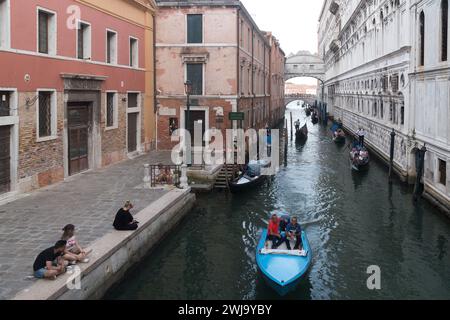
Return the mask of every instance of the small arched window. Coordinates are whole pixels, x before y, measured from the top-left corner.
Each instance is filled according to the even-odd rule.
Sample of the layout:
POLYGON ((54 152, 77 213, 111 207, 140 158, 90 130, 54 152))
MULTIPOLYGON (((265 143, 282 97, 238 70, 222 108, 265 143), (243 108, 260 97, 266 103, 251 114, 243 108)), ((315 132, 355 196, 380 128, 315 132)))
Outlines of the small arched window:
POLYGON ((448 57, 448 0, 442 0, 441 5, 441 60, 443 61, 447 61, 448 57))
POLYGON ((425 16, 423 10, 420 14, 419 19, 419 46, 420 50, 419 55, 419 64, 420 66, 424 66, 425 58, 425 16))

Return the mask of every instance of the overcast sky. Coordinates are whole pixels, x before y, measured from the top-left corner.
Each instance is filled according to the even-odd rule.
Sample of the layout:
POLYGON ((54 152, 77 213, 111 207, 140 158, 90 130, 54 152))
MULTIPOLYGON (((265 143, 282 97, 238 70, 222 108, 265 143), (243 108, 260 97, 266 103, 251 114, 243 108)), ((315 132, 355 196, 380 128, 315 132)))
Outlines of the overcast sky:
MULTIPOLYGON (((306 50, 316 54, 318 45, 317 34, 318 21, 323 2, 323 0, 278 0, 274 1, 264 0, 241 0, 261 30, 270 31, 280 40, 281 46, 287 56, 291 53, 295 53, 301 50, 306 50)), ((301 83, 315 83, 314 79, 307 81, 301 81, 301 83)))

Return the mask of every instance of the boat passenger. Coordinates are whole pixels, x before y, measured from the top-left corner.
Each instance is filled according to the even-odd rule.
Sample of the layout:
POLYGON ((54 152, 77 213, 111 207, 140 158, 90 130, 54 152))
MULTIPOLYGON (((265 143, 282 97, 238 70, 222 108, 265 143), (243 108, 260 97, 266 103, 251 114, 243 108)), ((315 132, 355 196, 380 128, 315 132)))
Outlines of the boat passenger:
POLYGON ((272 241, 272 249, 277 249, 277 248, 282 242, 282 238, 280 232, 280 225, 281 219, 275 214, 273 214, 269 223, 267 241, 272 241))
POLYGON ((301 238, 302 230, 300 224, 298 224, 298 220, 297 217, 291 217, 291 222, 287 225, 286 230, 286 234, 283 240, 286 244, 288 250, 292 250, 290 245, 290 241, 295 241, 294 251, 295 250, 299 250, 303 247, 302 242, 302 236, 301 238))
POLYGON ((295 128, 297 132, 300 128, 300 123, 301 125, 299 118, 295 123, 295 128))

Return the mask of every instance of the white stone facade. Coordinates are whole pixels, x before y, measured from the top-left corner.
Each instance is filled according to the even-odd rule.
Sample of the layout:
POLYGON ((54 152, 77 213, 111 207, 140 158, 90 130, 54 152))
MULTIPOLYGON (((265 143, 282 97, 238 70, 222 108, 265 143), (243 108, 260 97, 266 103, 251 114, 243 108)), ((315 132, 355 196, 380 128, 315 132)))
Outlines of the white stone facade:
POLYGON ((442 52, 448 50, 449 37, 448 14, 448 0, 325 0, 319 22, 319 54, 325 62, 326 81, 324 97, 331 115, 342 120, 346 128, 354 132, 360 127, 364 127, 368 133, 366 142, 380 155, 387 160, 390 152, 390 133, 394 130, 396 134, 395 153, 395 170, 405 179, 413 183, 416 175, 415 160, 415 152, 425 144, 428 150, 425 162, 425 191, 446 208, 450 208, 450 176, 447 172, 450 164, 450 66, 448 57, 442 52))

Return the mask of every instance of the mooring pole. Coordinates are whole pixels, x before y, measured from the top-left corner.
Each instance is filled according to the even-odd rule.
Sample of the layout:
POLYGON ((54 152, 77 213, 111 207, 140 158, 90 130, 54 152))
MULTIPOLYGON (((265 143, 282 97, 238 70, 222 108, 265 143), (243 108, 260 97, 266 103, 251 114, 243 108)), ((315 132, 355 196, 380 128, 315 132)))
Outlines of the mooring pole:
POLYGON ((423 191, 421 182, 424 174, 424 165, 425 155, 427 151, 426 145, 424 145, 421 149, 416 152, 416 175, 417 173, 416 180, 414 190, 413 198, 416 203, 419 199, 423 191))
POLYGON ((396 134, 394 129, 392 129, 391 136, 390 152, 390 156, 389 175, 389 183, 393 183, 392 182, 393 167, 394 161, 395 144, 395 140, 396 134))
POLYGON ((291 142, 293 139, 293 134, 294 136, 293 127, 293 119, 292 112, 290 112, 290 120, 291 136, 291 142))

